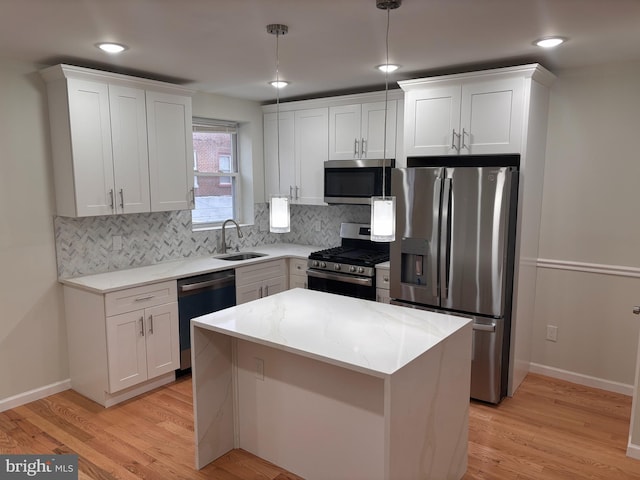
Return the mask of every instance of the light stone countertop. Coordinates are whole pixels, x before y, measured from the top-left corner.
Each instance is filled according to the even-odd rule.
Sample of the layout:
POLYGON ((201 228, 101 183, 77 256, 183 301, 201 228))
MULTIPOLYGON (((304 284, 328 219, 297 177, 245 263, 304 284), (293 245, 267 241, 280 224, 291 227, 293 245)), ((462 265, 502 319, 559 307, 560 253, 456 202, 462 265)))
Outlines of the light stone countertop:
MULTIPOLYGON (((236 268, 240 266, 291 257, 306 259, 310 253, 325 248, 316 246, 280 243, 253 247, 249 247, 245 251, 264 253, 266 256, 240 261, 227 261, 219 259, 217 255, 188 258, 170 261, 152 265, 103 273, 70 278, 64 278, 58 279, 62 284, 101 294, 133 287, 182 278, 216 271, 236 268)), ((236 252, 227 252, 231 254, 236 252)))
POLYGON ((192 319, 193 326, 297 354, 381 378, 386 378, 429 350, 455 332, 469 324, 470 320, 465 318, 386 304, 343 296, 297 288, 258 300, 192 319))

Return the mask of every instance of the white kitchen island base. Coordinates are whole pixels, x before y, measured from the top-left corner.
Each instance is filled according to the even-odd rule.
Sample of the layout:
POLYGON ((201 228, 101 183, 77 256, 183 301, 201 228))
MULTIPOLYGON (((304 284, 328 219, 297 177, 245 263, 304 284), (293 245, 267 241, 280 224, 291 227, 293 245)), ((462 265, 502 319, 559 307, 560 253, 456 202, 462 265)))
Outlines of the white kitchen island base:
POLYGON ((242 448, 308 479, 393 480, 412 479, 460 479, 466 470, 471 352, 471 323, 466 319, 300 289, 296 289, 196 319, 192 323, 192 357, 197 468, 201 468, 233 448, 242 448))

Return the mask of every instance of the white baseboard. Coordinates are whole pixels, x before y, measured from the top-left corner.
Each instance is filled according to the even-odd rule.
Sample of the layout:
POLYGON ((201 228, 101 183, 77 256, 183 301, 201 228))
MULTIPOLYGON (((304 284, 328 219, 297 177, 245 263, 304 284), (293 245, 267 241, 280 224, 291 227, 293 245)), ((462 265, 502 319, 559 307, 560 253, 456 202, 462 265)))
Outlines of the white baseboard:
POLYGON ((628 457, 640 460, 640 445, 636 445, 629 442, 626 454, 628 457))
POLYGON ((46 397, 69 389, 71 388, 70 380, 68 379, 35 389, 0 400, 0 412, 2 412, 46 397))
POLYGON ((529 372, 535 373, 559 379, 586 386, 622 394, 629 396, 633 396, 633 385, 629 385, 573 372, 543 365, 531 363, 529 372))

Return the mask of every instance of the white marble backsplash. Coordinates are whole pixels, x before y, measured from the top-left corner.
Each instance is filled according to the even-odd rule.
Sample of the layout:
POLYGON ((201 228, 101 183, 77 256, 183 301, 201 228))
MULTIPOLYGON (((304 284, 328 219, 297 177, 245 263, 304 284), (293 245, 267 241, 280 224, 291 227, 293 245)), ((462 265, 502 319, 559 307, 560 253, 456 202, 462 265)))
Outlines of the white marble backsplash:
MULTIPOLYGON (((54 217, 58 276, 66 278, 154 264, 166 261, 219 253, 220 241, 220 229, 192 232, 191 211, 181 211, 77 218, 54 217), (114 248, 114 237, 121 237, 122 249, 114 248)), ((273 234, 268 232, 268 204, 255 204, 255 224, 241 227, 243 238, 238 239, 234 227, 228 225, 227 242, 244 250, 259 245, 278 243, 292 243, 330 247, 340 244, 339 229, 341 222, 369 223, 371 209, 367 206, 336 205, 332 206, 291 205, 291 232, 284 234, 273 234)))

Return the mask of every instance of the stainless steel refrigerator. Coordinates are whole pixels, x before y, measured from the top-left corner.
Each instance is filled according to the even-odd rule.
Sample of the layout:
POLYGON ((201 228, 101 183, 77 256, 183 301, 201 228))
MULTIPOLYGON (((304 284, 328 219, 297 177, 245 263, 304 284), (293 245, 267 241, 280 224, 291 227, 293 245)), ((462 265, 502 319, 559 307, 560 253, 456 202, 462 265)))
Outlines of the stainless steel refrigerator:
POLYGON ((390 247, 391 303, 466 316, 473 319, 471 398, 497 404, 506 394, 507 388, 513 273, 518 176, 517 167, 464 167, 424 167, 393 169, 392 174, 392 195, 396 195, 396 239, 390 247))

